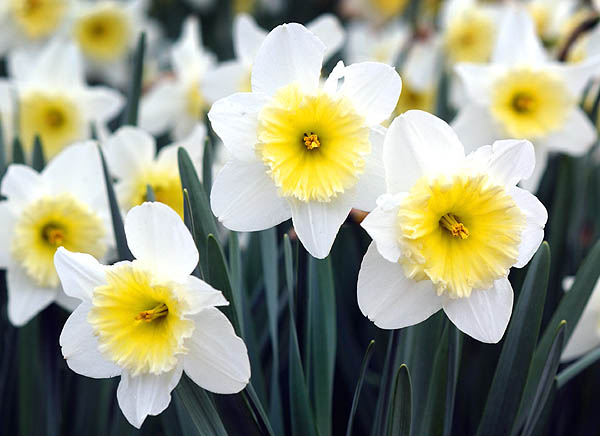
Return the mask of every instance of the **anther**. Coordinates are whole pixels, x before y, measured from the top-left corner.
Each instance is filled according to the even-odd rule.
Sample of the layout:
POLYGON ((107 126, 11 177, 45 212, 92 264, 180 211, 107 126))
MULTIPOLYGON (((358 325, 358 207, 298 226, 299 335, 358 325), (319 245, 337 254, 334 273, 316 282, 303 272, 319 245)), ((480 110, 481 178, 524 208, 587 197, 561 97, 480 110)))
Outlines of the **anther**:
POLYGON ((455 237, 459 237, 462 239, 467 239, 470 234, 468 230, 464 224, 459 221, 455 215, 448 213, 450 214, 446 214, 440 218, 439 222, 442 227, 447 230, 455 237))

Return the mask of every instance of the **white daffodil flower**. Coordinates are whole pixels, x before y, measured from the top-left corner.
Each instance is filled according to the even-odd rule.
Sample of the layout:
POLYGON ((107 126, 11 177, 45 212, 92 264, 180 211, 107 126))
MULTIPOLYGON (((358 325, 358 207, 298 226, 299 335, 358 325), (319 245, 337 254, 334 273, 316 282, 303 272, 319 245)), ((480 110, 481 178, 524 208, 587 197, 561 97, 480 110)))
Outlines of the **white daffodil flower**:
MULTIPOLYGON (((89 138, 93 124, 100 128, 121 111, 125 100, 119 92, 103 86, 88 86, 85 81, 81 56, 74 44, 55 39, 41 50, 17 50, 11 53, 8 59, 10 77, 8 81, 0 82, 0 86, 11 86, 18 101, 14 102, 8 99, 0 99, 0 104, 15 104, 19 114, 19 135, 25 152, 30 155, 36 134, 40 135, 47 160, 56 155, 67 146, 75 142, 89 138)), ((12 107, 0 107, 0 112, 15 112, 12 107)))
POLYGON ((489 143, 496 138, 516 137, 529 139, 535 144, 536 166, 533 176, 522 186, 535 191, 544 171, 550 150, 578 156, 588 151, 596 139, 596 131, 586 114, 578 107, 578 100, 584 87, 600 66, 600 57, 575 65, 565 65, 547 60, 546 54, 537 37, 530 17, 524 9, 513 7, 507 12, 501 25, 491 64, 460 64, 456 66, 456 71, 463 81, 468 95, 469 103, 462 108, 453 122, 453 126, 469 152, 480 144, 489 143))
POLYGON ((531 175, 535 162, 533 145, 525 140, 503 140, 480 148, 466 156, 463 146, 450 126, 433 115, 420 111, 410 111, 394 120, 385 137, 383 155, 388 192, 378 199, 378 207, 366 217, 362 225, 374 240, 363 259, 358 279, 358 303, 362 313, 382 329, 395 329, 417 324, 442 309, 459 330, 482 342, 495 343, 502 338, 512 313, 513 291, 507 277, 511 267, 521 268, 527 264, 542 241, 547 217, 546 209, 533 194, 516 186, 519 181, 531 175))
POLYGON ((212 392, 224 394, 239 392, 249 383, 250 367, 245 344, 235 333, 230 321, 215 307, 229 304, 222 294, 203 281, 190 275, 198 262, 198 252, 190 233, 176 212, 161 203, 145 203, 133 208, 125 218, 125 231, 129 248, 136 258, 133 262, 125 261, 108 266, 102 265, 91 256, 61 248, 55 254, 55 265, 66 294, 81 300, 80 304, 67 320, 60 337, 62 352, 68 366, 78 374, 94 378, 121 377, 117 392, 118 405, 129 422, 139 429, 147 416, 160 414, 170 404, 170 394, 177 384, 183 372, 201 387, 212 392))
POLYGON ((300 24, 283 24, 269 33, 257 54, 252 71, 252 92, 236 94, 216 102, 208 115, 214 129, 230 153, 231 158, 218 174, 212 188, 211 203, 213 212, 228 229, 239 231, 252 231, 266 229, 292 218, 297 235, 312 256, 322 258, 328 255, 339 228, 352 208, 371 210, 375 205, 375 198, 384 185, 381 157, 383 129, 377 125, 388 118, 395 106, 401 89, 401 80, 393 68, 384 64, 369 62, 354 64, 346 67, 340 62, 322 86, 319 79, 326 47, 315 35, 300 24))
POLYGON ((130 0, 126 2, 111 0, 89 1, 78 1, 75 9, 72 27, 72 37, 80 49, 86 61, 86 66, 90 75, 101 78, 116 86, 124 86, 130 79, 128 57, 135 46, 141 33, 146 32, 146 46, 151 46, 158 37, 158 30, 146 19, 148 0, 130 0))
POLYGON ((64 31, 68 26, 75 0, 1 0, 0 5, 0 49, 0 56, 17 47, 34 47, 44 43, 53 36, 64 31))
MULTIPOLYGON (((561 362, 575 359, 600 346, 600 279, 596 284, 581 316, 573 331, 569 340, 566 345, 561 356, 561 362)), ((563 287, 568 293, 574 281, 574 277, 567 277, 563 282, 563 287)))
POLYGON ((397 20, 380 27, 375 27, 366 22, 358 21, 352 22, 348 27, 348 41, 345 51, 345 60, 349 63, 355 63, 369 61, 381 62, 392 66, 396 65, 399 56, 405 45, 410 37, 410 29, 403 23, 397 20))
POLYGON ((61 290, 58 276, 54 266, 53 257, 58 247, 63 246, 73 250, 88 253, 100 259, 113 244, 112 229, 100 157, 95 143, 90 142, 71 146, 52 159, 40 174, 25 165, 14 164, 9 166, 0 186, 0 190, 6 200, 0 202, 0 219, 2 223, 0 235, 0 267, 7 269, 8 314, 11 324, 22 326, 52 302, 60 299, 61 290))
POLYGON ((207 127, 199 123, 190 136, 180 142, 163 147, 156 156, 156 143, 154 138, 142 129, 129 126, 122 127, 112 136, 105 141, 104 152, 110 171, 117 179, 115 186, 115 191, 121 207, 126 211, 146 201, 147 186, 151 186, 156 201, 166 204, 172 208, 183 218, 183 197, 177 157, 177 153, 179 146, 185 148, 196 167, 198 174, 202 174, 202 160, 207 127))
POLYGON ((192 132, 198 122, 202 121, 205 113, 211 102, 207 100, 207 94, 208 88, 205 82, 206 73, 215 66, 215 56, 203 49, 199 24, 196 18, 189 17, 184 23, 181 37, 173 46, 171 53, 171 63, 174 70, 174 76, 165 78, 157 83, 147 94, 142 97, 140 111, 140 126, 153 134, 160 134, 171 128, 176 140, 184 138, 192 132))
MULTIPOLYGON (((258 26, 252 17, 246 14, 241 14, 236 16, 233 27, 233 36, 235 59, 221 63, 214 69, 207 72, 205 80, 205 96, 211 103, 237 92, 251 92, 251 74, 254 61, 261 45, 267 36, 268 32, 258 26)), ((339 21, 334 15, 324 14, 307 24, 307 28, 317 36, 327 47, 324 59, 324 63, 343 45, 345 33, 339 21)))

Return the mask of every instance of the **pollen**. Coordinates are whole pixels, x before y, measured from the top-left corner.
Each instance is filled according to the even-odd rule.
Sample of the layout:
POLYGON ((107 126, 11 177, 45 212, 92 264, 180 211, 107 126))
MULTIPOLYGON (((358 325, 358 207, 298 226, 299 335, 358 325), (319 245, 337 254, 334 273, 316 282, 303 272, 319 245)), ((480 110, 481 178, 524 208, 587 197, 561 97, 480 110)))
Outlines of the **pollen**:
POLYGON ((305 132, 303 139, 305 145, 308 150, 311 150, 317 148, 321 146, 321 144, 317 135, 312 133, 308 136, 305 132))
POLYGON ((364 170, 365 158, 370 152, 369 129, 365 124, 364 118, 357 114, 352 103, 344 97, 332 96, 320 90, 312 94, 303 93, 297 85, 291 84, 279 90, 268 105, 264 107, 259 116, 257 151, 268 168, 268 172, 279 189, 280 195, 295 198, 301 201, 313 201, 328 202, 355 185, 364 170))
POLYGON ((515 263, 518 255, 518 248, 525 222, 524 216, 504 187, 493 183, 486 175, 465 173, 433 179, 425 178, 419 180, 411 190, 401 205, 398 214, 399 241, 404 252, 399 261, 408 277, 418 281, 427 279, 433 281, 439 295, 446 293, 451 298, 468 297, 473 291, 489 288, 495 280, 508 275, 509 268, 515 263))
POLYGON ((575 105, 575 100, 571 97, 563 80, 549 72, 535 70, 527 68, 518 68, 508 72, 496 79, 492 85, 491 108, 492 115, 503 127, 507 136, 533 138, 540 137, 560 128, 566 120, 569 110, 575 105))
POLYGON ((14 16, 15 22, 28 37, 36 39, 46 37, 56 30, 65 16, 67 11, 67 0, 9 0, 9 10, 12 10, 14 16))
POLYGON ((71 251, 91 254, 97 258, 101 258, 106 253, 106 246, 104 242, 105 230, 102 220, 88 206, 78 201, 71 194, 61 194, 53 197, 43 197, 35 201, 24 209, 15 226, 15 234, 11 247, 11 251, 14 257, 21 265, 29 277, 40 286, 53 288, 59 285, 59 279, 55 269, 53 260, 56 249, 61 245, 71 251))
POLYGON ((158 374, 170 371, 177 365, 178 355, 188 352, 184 346, 184 340, 192 335, 194 323, 184 316, 189 307, 184 299, 179 298, 177 284, 158 282, 151 271, 146 270, 135 262, 124 262, 108 267, 106 271, 106 285, 95 288, 92 297, 92 307, 88 315, 88 319, 98 339, 100 350, 106 358, 136 375, 149 373, 158 374))

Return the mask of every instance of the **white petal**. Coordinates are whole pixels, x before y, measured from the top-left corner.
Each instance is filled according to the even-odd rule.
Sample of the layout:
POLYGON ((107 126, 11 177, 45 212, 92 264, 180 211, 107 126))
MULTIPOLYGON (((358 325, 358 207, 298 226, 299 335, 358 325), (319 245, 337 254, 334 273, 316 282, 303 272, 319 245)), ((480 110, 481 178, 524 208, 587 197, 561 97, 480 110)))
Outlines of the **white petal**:
POLYGON ((228 394, 240 392, 248 384, 251 371, 246 347, 242 339, 237 336, 229 320, 217 308, 208 308, 192 317, 196 324, 192 337, 186 340, 185 345, 188 349, 183 362, 185 372, 197 385, 211 392, 222 394, 228 394))
POLYGON ((14 233, 14 226, 16 219, 8 201, 0 201, 0 268, 7 269, 12 257, 11 250, 11 246, 14 233))
POLYGON ((438 296, 432 283, 428 280, 416 282, 406 277, 402 266, 396 262, 391 262, 381 257, 373 242, 369 247, 362 262, 358 277, 357 292, 358 304, 361 312, 379 327, 386 329, 397 329, 417 324, 425 320, 442 308, 443 298, 438 296))
POLYGON ((7 197, 9 201, 9 205, 13 210, 22 208, 37 198, 47 193, 48 191, 40 174, 28 166, 20 164, 10 164, 3 178, 0 186, 0 190, 3 196, 7 197))
POLYGON ((88 141, 67 147, 50 161, 42 172, 42 178, 53 194, 68 192, 73 194, 81 201, 90 204, 104 205, 103 210, 94 212, 108 212, 108 204, 104 178, 99 151, 96 142, 88 141))
POLYGON ((198 123, 189 135, 182 139, 168 146, 161 148, 157 158, 159 163, 169 166, 178 166, 178 148, 181 147, 186 150, 197 171, 200 178, 202 177, 202 171, 201 171, 207 132, 205 124, 201 123, 198 123))
POLYGON ((171 55, 172 59, 173 67, 177 75, 185 74, 185 70, 196 64, 198 59, 201 55, 201 46, 202 42, 201 38, 200 25, 197 18, 190 16, 183 23, 181 36, 173 46, 171 55))
POLYGON ((227 162, 217 175, 211 190, 211 207, 214 214, 225 227, 237 231, 250 231, 263 230, 274 226, 290 218, 291 212, 287 200, 279 195, 274 182, 267 173, 267 167, 260 162, 244 162, 233 159, 227 162))
POLYGON ((101 122, 107 122, 120 113, 125 104, 125 99, 122 94, 115 90, 101 86, 95 86, 87 89, 84 94, 85 108, 87 118, 101 122))
POLYGON ((561 357, 561 361, 571 360, 580 356, 600 345, 600 281, 598 281, 591 295, 581 316, 574 329, 569 341, 568 341, 561 357))
POLYGON ((163 133, 171 126, 179 115, 184 99, 183 91, 177 83, 169 79, 166 79, 159 82, 142 97, 140 106, 139 121, 139 126, 155 135, 163 133))
POLYGON ((493 72, 496 68, 495 66, 483 64, 459 63, 453 68, 461 81, 468 99, 478 104, 487 105, 490 99, 490 91, 491 83, 494 77, 493 72))
POLYGON ((234 50, 236 57, 242 61, 245 65, 250 66, 252 65, 261 45, 267 36, 267 32, 265 31, 257 25, 252 16, 245 14, 239 14, 234 18, 233 32, 234 50))
POLYGON ((135 177, 136 173, 144 168, 155 159, 156 147, 154 138, 142 129, 130 126, 123 126, 114 133, 105 143, 104 148, 104 152, 107 163, 111 173, 119 179, 135 177))
POLYGON ((487 108, 477 104, 466 104, 459 112, 451 124, 463 145, 467 153, 471 152, 484 145, 490 144, 494 141, 504 136, 501 132, 501 128, 495 121, 487 108))
POLYGON ((56 304, 66 311, 71 313, 80 305, 81 301, 80 299, 68 296, 60 288, 56 295, 54 303, 56 304))
POLYGON ((80 53, 74 43, 70 41, 66 41, 61 38, 53 38, 44 48, 41 53, 35 60, 34 64, 29 66, 31 82, 44 83, 49 86, 68 87, 74 87, 83 86, 84 80, 83 61, 80 53))
POLYGON ((54 256, 54 261, 55 267, 61 281, 62 287, 65 293, 69 296, 77 298, 83 301, 91 302, 93 290, 97 287, 106 284, 106 279, 104 267, 93 256, 83 253, 75 253, 68 250, 63 247, 59 247, 54 256))
POLYGON ((139 429, 148 415, 157 415, 167 408, 171 399, 171 391, 177 386, 182 374, 182 368, 181 365, 169 372, 158 375, 150 374, 142 374, 134 376, 125 371, 122 372, 121 379, 117 391, 117 399, 122 412, 131 425, 139 429))
POLYGON ((347 217, 351 209, 348 198, 341 196, 328 202, 319 202, 315 201, 303 202, 296 200, 290 201, 292 212, 292 218, 295 231, 305 248, 313 257, 321 259, 326 257, 330 251, 339 229, 347 217))
POLYGON ((492 146, 492 153, 488 162, 488 170, 499 183, 509 186, 514 186, 521 180, 527 179, 532 175, 535 165, 535 153, 533 145, 528 140, 517 140, 512 139, 495 141, 492 146))
POLYGON ((535 157, 535 166, 532 174, 527 180, 522 180, 519 185, 525 189, 531 192, 535 192, 543 176, 547 165, 548 157, 548 151, 546 147, 542 144, 538 143, 534 145, 535 157))
POLYGON ((317 36, 326 46, 326 51, 324 55, 325 61, 329 58, 342 47, 345 37, 345 32, 338 18, 332 14, 323 14, 307 24, 307 28, 317 36))
POLYGON ((361 225, 371 237, 376 244, 380 255, 390 262, 397 262, 402 254, 401 248, 399 244, 398 223, 398 213, 399 205, 406 193, 402 193, 392 196, 386 193, 378 199, 379 206, 375 209, 362 221, 361 225))
POLYGON ((326 47, 316 36, 300 24, 292 23, 278 26, 267 35, 256 56, 252 72, 252 92, 261 92, 272 96, 278 89, 286 85, 296 82, 306 91, 311 91, 317 88, 326 47))
POLYGON ((365 117, 366 124, 370 126, 381 123, 391 115, 398 101, 402 86, 400 77, 393 67, 378 62, 363 62, 347 66, 344 70, 344 82, 341 88, 340 92, 349 97, 358 113, 365 117))
POLYGON ((495 281, 492 288, 485 290, 473 290, 469 298, 446 299, 443 308, 446 314, 458 329, 477 340, 486 343, 497 343, 502 339, 512 313, 513 299, 513 291, 508 279, 503 278, 495 281))
POLYGON ((550 134, 546 137, 540 140, 547 147, 549 151, 557 151, 574 156, 580 156, 588 151, 597 139, 597 132, 594 126, 585 113, 578 107, 574 107, 564 124, 560 129, 550 134))
POLYGON ((257 136, 258 115, 264 105, 267 101, 267 97, 263 95, 255 93, 238 93, 215 102, 208 114, 211 125, 213 129, 221 139, 228 150, 236 159, 243 160, 256 160, 254 145, 258 142, 257 136))
POLYGON ((385 176, 385 172, 383 162, 383 145, 385 134, 385 128, 379 127, 372 128, 370 133, 371 153, 365 157, 365 166, 364 171, 354 188, 355 194, 353 201, 352 206, 363 211, 372 211, 376 206, 376 200, 378 196, 384 193, 386 189, 385 176))
POLYGON ((424 175, 446 173, 459 166, 464 159, 464 149, 456 134, 448 124, 433 115, 426 112, 415 110, 410 110, 395 119, 388 130, 385 138, 383 154, 388 192, 393 193, 408 191, 417 180, 424 175))
MULTIPOLYGON (((561 64, 557 63, 552 65, 551 69, 564 77, 564 84, 569 88, 571 95, 577 98, 580 98, 585 88, 595 76, 596 78, 600 69, 600 55, 597 55, 592 58, 586 60, 580 63, 574 64, 561 64)), ((600 32, 596 30, 596 33, 600 36, 600 32)))
POLYGON ((220 99, 241 91, 244 91, 243 86, 250 73, 249 69, 241 62, 236 60, 232 60, 221 63, 213 69, 207 71, 202 84, 202 93, 208 102, 212 103, 220 99))
POLYGON ((197 265, 199 257, 197 249, 191 234, 177 213, 164 204, 156 202, 147 202, 131 209, 126 216, 124 225, 128 245, 133 255, 159 275, 167 278, 187 277, 197 265))
POLYGON ((199 278, 192 276, 188 276, 186 279, 185 284, 180 291, 185 293, 185 298, 190 306, 189 314, 194 314, 208 307, 229 305, 229 302, 226 300, 221 291, 217 290, 199 278))
POLYGON ((20 326, 24 325, 37 315, 41 311, 54 301, 58 289, 41 287, 35 284, 20 265, 12 264, 7 270, 6 277, 8 292, 8 317, 11 323, 16 326, 20 326))
POLYGON ((534 255, 543 240, 544 234, 544 228, 548 218, 548 214, 546 209, 542 203, 531 193, 523 189, 514 186, 509 192, 518 207, 524 215, 526 220, 525 227, 522 232, 518 258, 515 267, 520 268, 526 265, 534 255))
POLYGON ((546 53, 539 40, 531 17, 524 7, 509 7, 502 20, 496 41, 496 45, 492 57, 492 62, 511 65, 522 63, 526 63, 530 64, 541 63, 546 60, 546 53))
POLYGON ((84 302, 79 305, 68 318, 61 333, 59 341, 64 359, 71 370, 81 375, 94 378, 108 378, 121 374, 121 369, 115 364, 105 359, 98 348, 97 336, 95 335, 92 327, 87 320, 88 313, 92 306, 84 302))

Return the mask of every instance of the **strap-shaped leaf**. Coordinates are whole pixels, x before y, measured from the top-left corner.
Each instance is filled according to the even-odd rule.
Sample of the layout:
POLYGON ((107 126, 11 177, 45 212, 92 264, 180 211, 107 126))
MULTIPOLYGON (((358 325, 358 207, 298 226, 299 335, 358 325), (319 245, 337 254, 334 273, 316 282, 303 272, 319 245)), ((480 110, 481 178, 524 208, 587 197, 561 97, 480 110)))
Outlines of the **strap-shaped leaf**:
POLYGON ((388 433, 389 436, 409 436, 411 431, 412 407, 412 392, 410 374, 407 366, 403 363, 399 368, 396 374, 394 386, 393 399, 391 404, 390 423, 388 433))
POLYGON ((371 340, 368 345, 362 362, 360 372, 353 398, 351 409, 349 416, 346 433, 346 436, 351 436, 352 434, 353 424, 357 409, 366 371, 369 363, 372 356, 373 348, 375 341, 371 340))

